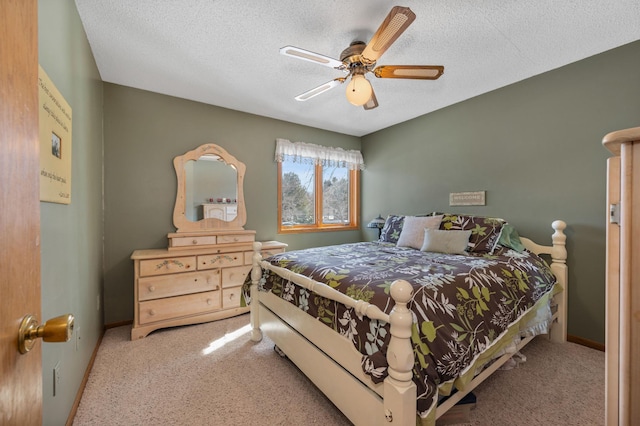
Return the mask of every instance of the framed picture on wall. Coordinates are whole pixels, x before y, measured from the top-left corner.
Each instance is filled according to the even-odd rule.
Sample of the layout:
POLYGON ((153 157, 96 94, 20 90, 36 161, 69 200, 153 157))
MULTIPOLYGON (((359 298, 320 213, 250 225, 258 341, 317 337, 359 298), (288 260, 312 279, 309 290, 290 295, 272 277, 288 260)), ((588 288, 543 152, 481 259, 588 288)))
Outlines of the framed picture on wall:
POLYGON ((51 133, 52 136, 51 139, 51 149, 52 155, 53 155, 59 159, 63 158, 62 157, 62 153, 61 152, 62 148, 61 146, 62 142, 60 137, 54 132, 51 133))
POLYGON ((39 129, 40 151, 40 200, 44 201, 70 205, 71 197, 72 109, 50 79, 42 67, 39 67, 39 129))

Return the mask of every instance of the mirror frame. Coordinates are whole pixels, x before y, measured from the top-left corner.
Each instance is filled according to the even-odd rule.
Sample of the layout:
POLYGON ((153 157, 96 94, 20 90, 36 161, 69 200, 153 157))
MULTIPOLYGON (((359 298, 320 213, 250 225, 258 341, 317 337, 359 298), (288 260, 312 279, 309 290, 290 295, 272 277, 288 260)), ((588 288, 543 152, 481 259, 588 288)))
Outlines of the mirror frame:
POLYGON ((189 232, 207 232, 225 230, 242 230, 246 222, 246 210, 244 201, 243 184, 244 176, 246 168, 244 164, 238 160, 221 147, 215 144, 209 143, 200 146, 180 156, 175 157, 173 161, 177 179, 177 189, 176 198, 173 215, 173 223, 176 228, 178 233, 189 232), (196 222, 189 220, 186 216, 186 187, 185 164, 189 161, 195 161, 204 155, 215 155, 219 157, 222 162, 235 168, 237 173, 237 214, 236 218, 228 222, 215 218, 202 219, 196 222))

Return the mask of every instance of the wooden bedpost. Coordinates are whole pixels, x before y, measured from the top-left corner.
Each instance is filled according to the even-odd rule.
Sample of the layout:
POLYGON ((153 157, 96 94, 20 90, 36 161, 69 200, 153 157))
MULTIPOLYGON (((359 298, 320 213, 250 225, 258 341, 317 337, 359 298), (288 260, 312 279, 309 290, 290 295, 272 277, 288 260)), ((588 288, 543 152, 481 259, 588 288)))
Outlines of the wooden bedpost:
POLYGON ((551 340, 555 342, 565 342, 567 338, 567 316, 568 312, 567 308, 568 294, 568 275, 566 261, 567 257, 566 242, 566 236, 563 232, 567 225, 563 220, 557 220, 552 223, 552 227, 555 231, 552 236, 553 247, 551 253, 552 262, 550 266, 562 287, 563 291, 557 294, 554 299, 557 304, 557 323, 551 328, 550 335, 551 340))
POLYGON ((258 342, 262 340, 262 333, 259 327, 260 324, 259 319, 259 293, 258 284, 262 276, 262 269, 260 265, 262 258, 261 254, 262 244, 261 242, 253 242, 253 248, 254 252, 252 258, 253 264, 251 272, 250 303, 250 322, 252 330, 251 333, 251 341, 258 342))
POLYGON ((390 287, 390 293, 396 304, 389 315, 391 339, 387 350, 388 375, 384 382, 384 411, 387 422, 391 422, 395 425, 415 425, 417 408, 416 403, 417 393, 413 378, 414 357, 411 341, 413 318, 411 311, 406 307, 411 298, 413 290, 411 285, 406 280, 395 280, 390 287))
POLYGON ((556 294, 553 299, 557 309, 556 314, 556 321, 551 328, 549 335, 550 339, 555 342, 565 342, 567 337, 567 311, 568 289, 568 272, 566 262, 567 258, 566 241, 566 236, 563 231, 568 226, 563 220, 555 220, 551 225, 554 230, 552 237, 552 246, 547 245, 543 246, 535 243, 528 238, 520 237, 526 248, 534 253, 550 255, 552 261, 550 267, 562 289, 562 291, 556 294))

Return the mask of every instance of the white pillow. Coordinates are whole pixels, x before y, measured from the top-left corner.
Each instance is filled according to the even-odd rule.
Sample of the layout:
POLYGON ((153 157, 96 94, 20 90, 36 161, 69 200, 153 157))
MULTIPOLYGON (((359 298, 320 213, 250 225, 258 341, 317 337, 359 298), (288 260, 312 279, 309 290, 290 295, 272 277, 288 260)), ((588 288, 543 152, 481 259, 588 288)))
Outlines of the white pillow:
POLYGON ((472 231, 470 230, 444 230, 425 228, 424 231, 424 238, 422 246, 420 250, 427 252, 434 252, 452 254, 466 254, 465 248, 467 248, 472 231))
POLYGON ((437 229, 440 225, 443 215, 439 215, 437 216, 428 216, 424 217, 412 216, 405 216, 403 225, 397 244, 398 247, 409 247, 418 249, 422 246, 424 239, 424 228, 432 228, 437 229))

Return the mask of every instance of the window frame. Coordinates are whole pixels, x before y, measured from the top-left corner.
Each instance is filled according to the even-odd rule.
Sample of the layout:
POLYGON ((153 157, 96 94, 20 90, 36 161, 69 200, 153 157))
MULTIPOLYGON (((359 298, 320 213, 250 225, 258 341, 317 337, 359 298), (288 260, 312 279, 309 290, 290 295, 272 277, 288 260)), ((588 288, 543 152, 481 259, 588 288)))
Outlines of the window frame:
POLYGON ((287 234, 313 232, 318 232, 356 230, 360 228, 359 218, 360 204, 360 169, 349 168, 349 223, 345 225, 339 224, 328 224, 322 223, 323 211, 323 166, 319 164, 314 165, 314 192, 315 198, 314 209, 314 215, 316 219, 314 224, 302 224, 286 226, 282 226, 282 183, 283 177, 282 162, 277 161, 277 196, 278 210, 277 217, 279 234, 287 234))

